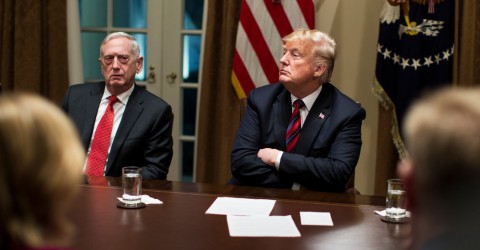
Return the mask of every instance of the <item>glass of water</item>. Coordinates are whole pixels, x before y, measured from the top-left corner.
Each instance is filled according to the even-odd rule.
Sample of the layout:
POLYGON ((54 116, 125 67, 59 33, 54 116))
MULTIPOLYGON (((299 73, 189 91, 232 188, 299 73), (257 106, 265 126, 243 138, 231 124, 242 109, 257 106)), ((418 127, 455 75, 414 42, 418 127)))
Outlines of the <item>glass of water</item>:
POLYGON ((401 179, 389 179, 387 182, 388 186, 387 190, 386 203, 386 217, 392 220, 400 220, 406 217, 407 198, 405 188, 405 182, 401 179))
POLYGON ((130 206, 134 206, 141 203, 142 187, 142 179, 141 168, 137 167, 132 167, 122 167, 122 183, 123 193, 122 198, 125 205, 130 206))

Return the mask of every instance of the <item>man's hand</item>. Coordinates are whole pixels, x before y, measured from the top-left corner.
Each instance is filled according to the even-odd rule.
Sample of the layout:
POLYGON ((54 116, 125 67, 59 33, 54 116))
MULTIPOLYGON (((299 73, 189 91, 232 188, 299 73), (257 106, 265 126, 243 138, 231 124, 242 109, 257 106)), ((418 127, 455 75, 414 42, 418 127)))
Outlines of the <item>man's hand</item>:
POLYGON ((277 156, 280 151, 276 149, 268 148, 263 148, 265 149, 260 149, 257 154, 258 157, 266 164, 270 166, 275 167, 275 161, 277 156))

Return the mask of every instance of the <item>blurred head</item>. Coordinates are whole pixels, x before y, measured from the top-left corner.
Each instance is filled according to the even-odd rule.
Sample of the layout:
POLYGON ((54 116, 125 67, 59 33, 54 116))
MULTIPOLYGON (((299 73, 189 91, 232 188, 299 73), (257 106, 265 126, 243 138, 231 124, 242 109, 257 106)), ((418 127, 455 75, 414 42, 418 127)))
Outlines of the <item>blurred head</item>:
POLYGON ((63 245, 71 232, 71 227, 66 221, 65 214, 69 204, 81 181, 83 163, 85 158, 84 152, 73 126, 66 116, 54 105, 38 96, 26 94, 8 94, 0 97, 0 244, 0 248, 13 244, 34 247, 49 245, 63 245))
POLYGON ((288 35, 283 38, 283 45, 284 49, 282 58, 280 60, 280 65, 279 80, 290 92, 299 98, 303 98, 303 96, 297 96, 295 92, 305 96, 313 92, 322 84, 330 80, 333 70, 335 58, 335 49, 336 43, 329 35, 317 30, 311 30, 299 29, 288 35))
POLYGON ((143 57, 140 56, 139 44, 133 36, 123 32, 115 32, 106 36, 101 45, 100 50, 100 56, 99 61, 101 66, 102 74, 108 90, 114 95, 120 94, 128 90, 135 82, 135 74, 142 72, 143 62, 143 57))
POLYGON ((415 210, 423 217, 430 221, 450 227, 455 223, 472 222, 471 214, 476 218, 480 199, 478 193, 480 186, 480 88, 451 88, 441 90, 415 103, 406 116, 404 127, 407 146, 410 157, 412 175, 415 210))

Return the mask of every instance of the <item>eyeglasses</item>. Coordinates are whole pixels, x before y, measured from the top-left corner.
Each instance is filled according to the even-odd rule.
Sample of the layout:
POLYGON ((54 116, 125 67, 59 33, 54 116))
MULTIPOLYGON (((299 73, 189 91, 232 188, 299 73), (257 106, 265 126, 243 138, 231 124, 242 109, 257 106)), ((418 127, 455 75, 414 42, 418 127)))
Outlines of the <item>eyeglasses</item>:
POLYGON ((111 55, 110 55, 103 56, 103 62, 108 65, 113 63, 115 56, 119 62, 123 64, 127 64, 129 62, 130 58, 130 56, 128 55, 115 55, 117 56, 111 55))

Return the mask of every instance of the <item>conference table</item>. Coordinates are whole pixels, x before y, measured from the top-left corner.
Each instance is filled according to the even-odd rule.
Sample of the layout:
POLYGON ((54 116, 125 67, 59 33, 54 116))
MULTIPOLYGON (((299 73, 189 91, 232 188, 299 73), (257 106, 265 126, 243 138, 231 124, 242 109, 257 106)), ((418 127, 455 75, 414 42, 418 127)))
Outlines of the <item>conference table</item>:
POLYGON ((409 223, 400 224, 384 223, 374 211, 384 209, 385 197, 351 194, 325 193, 306 190, 289 190, 200 183, 187 183, 157 180, 143 180, 143 193, 157 199, 161 200, 163 204, 148 205, 144 208, 134 209, 117 208, 118 198, 122 195, 121 178, 115 177, 86 177, 71 207, 69 217, 76 228, 72 247, 79 250, 112 249, 240 249, 244 250, 263 249, 402 249, 408 237, 409 223), (225 215, 205 214, 207 210, 218 197, 270 199, 277 201, 270 215, 291 215, 301 235, 300 237, 230 237, 225 215), (330 212, 334 226, 306 226, 300 224, 300 212, 330 212))

